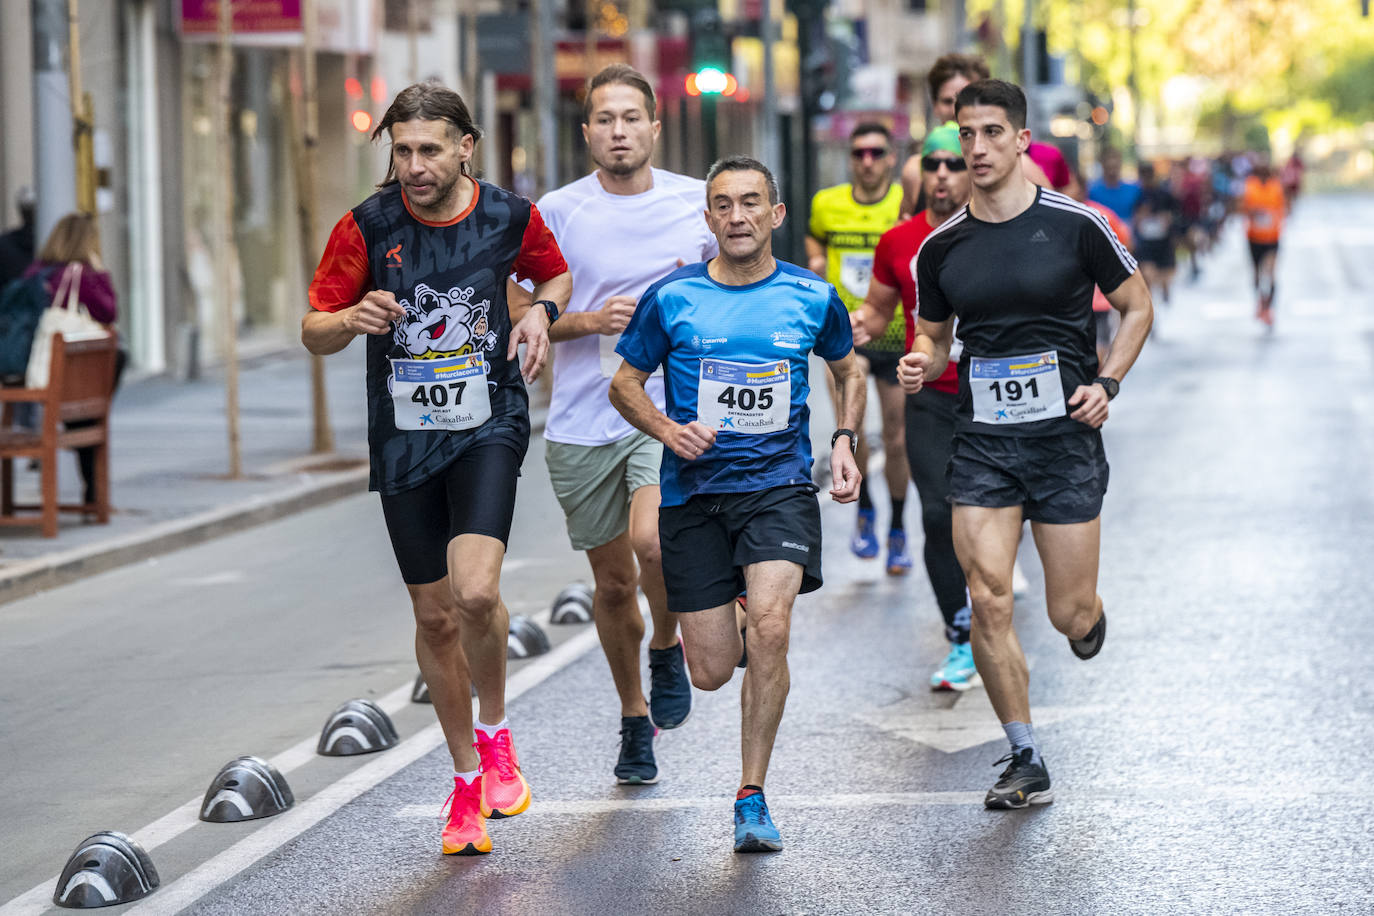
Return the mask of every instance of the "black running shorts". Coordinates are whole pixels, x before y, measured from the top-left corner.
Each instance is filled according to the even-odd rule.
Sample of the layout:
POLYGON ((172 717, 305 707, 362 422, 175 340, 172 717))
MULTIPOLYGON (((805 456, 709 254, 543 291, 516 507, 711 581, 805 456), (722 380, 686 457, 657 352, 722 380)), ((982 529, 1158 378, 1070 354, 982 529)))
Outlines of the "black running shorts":
POLYGON ((659 527, 662 567, 671 612, 693 612, 725 605, 745 590, 744 566, 767 560, 788 560, 803 566, 802 594, 821 587, 821 520, 815 488, 787 485, 758 492, 696 495, 682 505, 659 508, 659 527))
POLYGON ((866 347, 855 347, 855 353, 869 361, 869 373, 877 380, 892 385, 898 384, 897 370, 900 358, 905 354, 901 351, 877 350, 866 347))
POLYGON ((443 579, 448 574, 447 549, 449 542, 460 534, 480 534, 498 539, 506 545, 512 522, 521 457, 513 446, 501 441, 489 441, 473 445, 442 470, 412 489, 381 497, 384 517, 403 580, 408 585, 423 585, 443 579))
POLYGON ((1262 261, 1268 256, 1276 253, 1278 249, 1278 243, 1265 243, 1249 241, 1248 244, 1253 266, 1258 269, 1262 261))
POLYGON ((1045 436, 1007 436, 962 432, 955 435, 950 465, 950 503, 995 508, 1022 505, 1026 520, 1052 524, 1072 524, 1090 521, 1099 517, 1110 474, 1100 431, 1084 427, 1084 431, 1045 436))

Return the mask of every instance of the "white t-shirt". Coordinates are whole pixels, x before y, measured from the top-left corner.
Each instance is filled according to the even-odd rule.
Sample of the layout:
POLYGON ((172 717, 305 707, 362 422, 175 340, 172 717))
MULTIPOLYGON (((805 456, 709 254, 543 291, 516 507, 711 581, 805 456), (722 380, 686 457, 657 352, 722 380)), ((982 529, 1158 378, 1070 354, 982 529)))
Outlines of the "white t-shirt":
MULTIPOLYGON (((718 243, 704 221, 705 187, 704 181, 654 168, 652 189, 638 195, 617 195, 606 192, 595 172, 545 195, 536 205, 555 237, 572 274, 573 292, 566 312, 596 311, 613 295, 642 296, 648 287, 677 268, 679 259, 688 265, 716 256, 718 243)), ((544 432, 550 441, 581 445, 601 445, 614 442, 634 431, 608 401, 609 381, 622 360, 613 352, 620 335, 592 334, 556 343, 551 403, 544 432)), ((664 407, 663 381, 657 374, 646 382, 646 390, 660 410, 664 407)))

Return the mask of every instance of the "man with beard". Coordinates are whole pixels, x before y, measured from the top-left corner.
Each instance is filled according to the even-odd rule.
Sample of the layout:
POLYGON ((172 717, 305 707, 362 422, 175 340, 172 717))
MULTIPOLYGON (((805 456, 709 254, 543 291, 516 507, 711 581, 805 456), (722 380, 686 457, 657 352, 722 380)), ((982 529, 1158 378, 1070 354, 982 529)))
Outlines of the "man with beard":
POLYGON ((504 714, 508 615, 499 593, 500 572, 512 521, 517 477, 528 445, 530 426, 525 381, 537 376, 548 352, 547 330, 568 300, 572 284, 564 259, 533 203, 468 174, 480 131, 459 95, 435 82, 409 86, 396 97, 372 135, 391 138, 390 166, 382 188, 343 217, 334 228, 308 293, 311 308, 302 320, 302 341, 313 354, 337 353, 358 336, 367 336, 366 381, 372 490, 380 491, 383 514, 416 620, 416 655, 453 760, 455 783, 442 840, 443 853, 469 855, 491 851, 485 819, 521 814, 531 802, 504 714), (512 328, 505 295, 511 273, 534 280, 534 306, 512 328), (476 690, 479 708, 474 730, 470 687, 476 690), (528 345, 523 366, 516 363, 519 344, 528 345))
MULTIPOLYGON (((950 647, 944 663, 929 677, 932 689, 964 691, 980 683, 969 644, 970 611, 964 576, 954 549, 946 472, 954 434, 958 399, 957 355, 952 357, 944 373, 905 399, 905 439, 908 464, 921 504, 924 539, 923 559, 943 620, 950 647)), ((914 339, 916 294, 913 266, 919 247, 926 237, 968 201, 970 180, 960 147, 957 126, 949 124, 928 133, 919 156, 925 209, 882 235, 875 252, 873 277, 863 306, 852 315, 855 341, 861 344, 886 327, 900 302, 905 316, 906 348, 914 339)))
MULTIPOLYGON (((855 126, 849 137, 851 182, 819 190, 813 198, 805 246, 810 269, 833 284, 850 313, 862 304, 872 272, 873 252, 880 235, 899 222, 902 190, 893 179, 895 160, 890 129, 878 122, 865 122, 855 126)), ((896 382, 896 365, 903 352, 904 326, 900 315, 856 353, 861 367, 875 379, 879 403, 885 459, 884 474, 891 504, 886 569, 890 575, 905 575, 912 566, 904 527, 903 514, 909 478, 904 459, 902 392, 896 382)), ((865 479, 860 489, 856 525, 850 544, 853 553, 867 560, 879 555, 875 508, 865 479)), ((861 473, 867 473, 868 450, 860 427, 857 458, 861 473)))
MULTIPOLYGON (((582 128, 596 171, 544 196, 538 204, 577 281, 566 315, 549 333, 556 346, 552 397, 545 429, 547 463, 554 490, 564 511, 572 547, 586 551, 595 582, 594 620, 620 701, 621 747, 614 774, 620 784, 652 784, 659 778, 653 750, 654 729, 672 729, 684 723, 691 709, 691 692, 675 615, 668 611, 658 544, 659 471, 663 445, 626 422, 608 401, 610 380, 621 361, 614 350, 644 290, 680 265, 714 257, 718 245, 701 216, 704 182, 650 166, 660 129, 652 87, 640 73, 625 64, 614 64, 597 73, 588 83, 582 128), (654 625, 649 642, 650 694, 646 705, 641 683, 640 646, 646 629, 636 594, 642 587, 654 625)), ((662 373, 650 377, 645 387, 659 410, 664 406, 662 373)))

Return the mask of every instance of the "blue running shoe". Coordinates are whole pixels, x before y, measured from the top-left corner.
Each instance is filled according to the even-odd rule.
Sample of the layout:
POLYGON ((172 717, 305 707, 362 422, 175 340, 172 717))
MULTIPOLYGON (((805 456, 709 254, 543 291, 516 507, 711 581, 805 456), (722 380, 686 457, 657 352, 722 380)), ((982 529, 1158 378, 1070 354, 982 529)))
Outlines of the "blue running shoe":
POLYGON ((691 686, 685 663, 684 649, 680 641, 675 646, 665 650, 649 649, 650 685, 649 711, 654 725, 660 729, 671 729, 682 725, 687 719, 691 710, 691 686))
POLYGON ((876 514, 874 509, 859 508, 857 517, 855 530, 850 543, 852 552, 857 556, 864 559, 871 559, 877 557, 879 550, 879 545, 875 533, 876 514))
POLYGON ((735 839, 734 852, 739 853, 774 852, 781 851, 783 847, 779 832, 772 822, 763 793, 756 792, 743 798, 736 800, 734 812, 735 826, 735 839))
POLYGON ((976 669, 970 643, 952 643, 950 651, 941 667, 931 675, 930 682, 933 690, 950 690, 962 692, 980 684, 981 680, 976 669))
POLYGON ((886 567, 887 574, 893 576, 906 575, 911 569, 913 565, 912 559, 907 550, 907 540, 904 530, 897 529, 890 531, 888 541, 888 555, 886 567))

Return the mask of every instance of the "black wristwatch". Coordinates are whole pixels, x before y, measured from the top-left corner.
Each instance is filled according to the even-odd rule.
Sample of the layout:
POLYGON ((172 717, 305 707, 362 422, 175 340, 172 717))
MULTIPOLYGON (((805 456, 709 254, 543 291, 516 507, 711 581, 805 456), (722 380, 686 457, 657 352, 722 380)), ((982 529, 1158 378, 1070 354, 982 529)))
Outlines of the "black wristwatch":
POLYGON ((1106 376, 1094 378, 1093 383, 1101 385, 1104 389, 1107 395, 1109 401, 1115 398, 1119 390, 1120 384, 1116 379, 1106 376))
POLYGON ((550 300, 542 299, 532 303, 535 305, 542 305, 546 313, 550 326, 560 317, 560 312, 556 303, 550 300))
POLYGON ((853 430, 845 428, 839 428, 832 434, 831 445, 832 451, 840 436, 849 436, 851 453, 856 453, 857 449, 857 435, 853 430))

